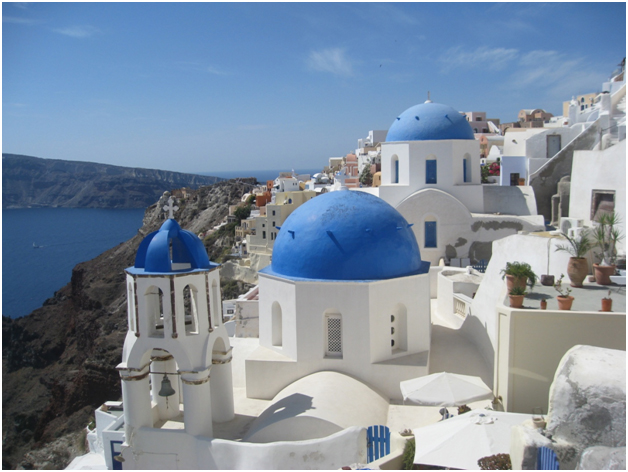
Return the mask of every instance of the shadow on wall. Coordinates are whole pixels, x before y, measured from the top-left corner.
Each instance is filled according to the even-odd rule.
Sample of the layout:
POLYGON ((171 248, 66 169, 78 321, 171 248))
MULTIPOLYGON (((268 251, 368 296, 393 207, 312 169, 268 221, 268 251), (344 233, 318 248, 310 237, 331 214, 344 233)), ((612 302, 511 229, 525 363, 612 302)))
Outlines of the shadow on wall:
MULTIPOLYGON (((306 395, 295 393, 284 398, 267 408, 258 418, 257 424, 264 428, 270 425, 286 419, 296 417, 300 414, 313 409, 313 398, 306 395)), ((247 437, 251 436, 257 431, 251 430, 247 432, 247 437)))
POLYGON ((482 356, 488 367, 490 374, 490 379, 482 379, 488 384, 486 385, 493 386, 494 375, 495 351, 487 331, 487 327, 476 317, 470 313, 465 320, 459 331, 475 345, 482 356))

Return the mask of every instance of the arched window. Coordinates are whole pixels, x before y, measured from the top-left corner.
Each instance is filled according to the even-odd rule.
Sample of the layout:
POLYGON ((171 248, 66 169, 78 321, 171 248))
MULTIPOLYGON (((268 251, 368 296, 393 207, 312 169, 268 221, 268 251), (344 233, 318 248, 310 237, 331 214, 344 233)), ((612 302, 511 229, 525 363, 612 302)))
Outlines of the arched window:
POLYGON ((472 182, 472 174, 471 161, 472 161, 470 156, 468 153, 464 155, 463 162, 463 182, 467 183, 472 182))
POLYGON ((325 351, 325 357, 336 358, 342 358, 343 352, 342 321, 342 314, 336 310, 326 310, 324 314, 325 351))
POLYGON ((145 304, 146 314, 149 324, 150 331, 149 336, 154 337, 164 337, 164 318, 163 295, 162 290, 155 286, 150 286, 145 293, 145 304))
POLYGON ((399 159, 397 155, 396 154, 392 156, 391 161, 391 183, 395 184, 399 183, 399 159))
POLYGON ((127 289, 127 304, 128 322, 129 330, 137 334, 136 319, 134 293, 133 284, 129 281, 127 289))
POLYGON ((281 347, 282 345, 283 332, 282 321, 282 311, 281 307, 278 302, 275 301, 272 305, 272 310, 271 308, 272 316, 271 324, 272 328, 272 337, 271 341, 273 346, 281 347))
POLYGON ((198 312, 197 289, 192 285, 186 285, 183 291, 184 312, 185 328, 186 334, 198 334, 198 312))
POLYGON ((212 305, 214 314, 213 318, 214 326, 215 328, 221 324, 222 316, 222 303, 219 294, 218 286, 216 280, 213 280, 212 285, 212 301, 213 301, 212 305))
POLYGON ((437 220, 433 217, 427 217, 424 222, 424 248, 438 248, 437 231, 437 220))
POLYGON ((426 184, 437 184, 437 161, 435 156, 430 155, 426 161, 426 184))

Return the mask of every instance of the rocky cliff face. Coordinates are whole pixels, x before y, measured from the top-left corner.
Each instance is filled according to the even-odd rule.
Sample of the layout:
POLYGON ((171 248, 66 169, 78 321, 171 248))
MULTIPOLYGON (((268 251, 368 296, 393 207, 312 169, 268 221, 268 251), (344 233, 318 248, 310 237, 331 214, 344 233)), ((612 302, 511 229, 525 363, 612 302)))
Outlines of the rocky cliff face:
MULTIPOLYGON (((93 260, 79 264, 74 268, 70 284, 61 289, 41 307, 28 316, 13 320, 3 317, 2 329, 3 405, 3 468, 64 468, 81 448, 85 438, 80 434, 93 415, 93 410, 105 401, 121 397, 119 376, 115 368, 121 360, 122 347, 127 329, 126 312, 125 268, 133 265, 136 251, 142 239, 149 233, 158 229, 164 220, 163 199, 146 210, 143 226, 135 237, 105 252, 93 260)), ((176 201, 179 207, 176 217, 182 228, 196 232, 205 231, 220 223, 228 213, 228 206, 239 202, 242 194, 251 189, 252 180, 223 182, 191 192, 188 198, 176 201)), ((208 238, 208 244, 219 245, 219 239, 208 238)), ((221 252, 222 248, 208 247, 209 252, 221 252)))
POLYGON ((152 204, 167 190, 185 187, 192 189, 213 184, 223 179, 215 177, 204 176, 150 169, 132 168, 85 162, 68 161, 9 154, 2 154, 2 208, 46 207, 119 208, 144 208, 152 204))

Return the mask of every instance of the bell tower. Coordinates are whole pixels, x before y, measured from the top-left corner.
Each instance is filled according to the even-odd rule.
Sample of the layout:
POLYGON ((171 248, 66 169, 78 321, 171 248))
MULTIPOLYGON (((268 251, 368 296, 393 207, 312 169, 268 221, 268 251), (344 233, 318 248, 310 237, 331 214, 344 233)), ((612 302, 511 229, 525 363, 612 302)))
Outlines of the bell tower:
POLYGON ((231 368, 231 350, 227 332, 222 322, 219 265, 210 262, 202 241, 193 233, 182 229, 174 219, 173 212, 178 209, 170 196, 164 210, 169 212, 169 217, 158 230, 146 236, 138 248, 134 266, 126 269, 127 285, 128 330, 124 346, 122 363, 118 365, 122 383, 126 444, 131 445, 137 429, 143 427, 168 428, 168 422, 183 422, 187 434, 213 437, 212 421, 222 422, 231 420, 234 416, 231 368))

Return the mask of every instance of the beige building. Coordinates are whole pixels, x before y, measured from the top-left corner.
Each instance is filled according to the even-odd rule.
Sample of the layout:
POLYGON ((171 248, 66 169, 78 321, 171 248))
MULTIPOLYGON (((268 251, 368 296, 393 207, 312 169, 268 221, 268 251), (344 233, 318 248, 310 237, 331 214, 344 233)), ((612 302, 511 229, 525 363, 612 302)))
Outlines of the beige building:
MULTIPOLYGON (((580 107, 580 111, 583 111, 593 106, 598 93, 588 93, 590 94, 579 95, 573 98, 578 102, 580 107)), ((569 115, 569 108, 571 100, 563 102, 563 116, 566 117, 569 115)))
POLYGON ((276 192, 274 203, 268 203, 265 207, 265 213, 256 218, 255 227, 255 232, 246 236, 247 242, 247 249, 249 253, 272 254, 272 249, 280 227, 286 219, 294 210, 307 201, 316 196, 316 192, 311 190, 306 190, 302 191, 276 192))

